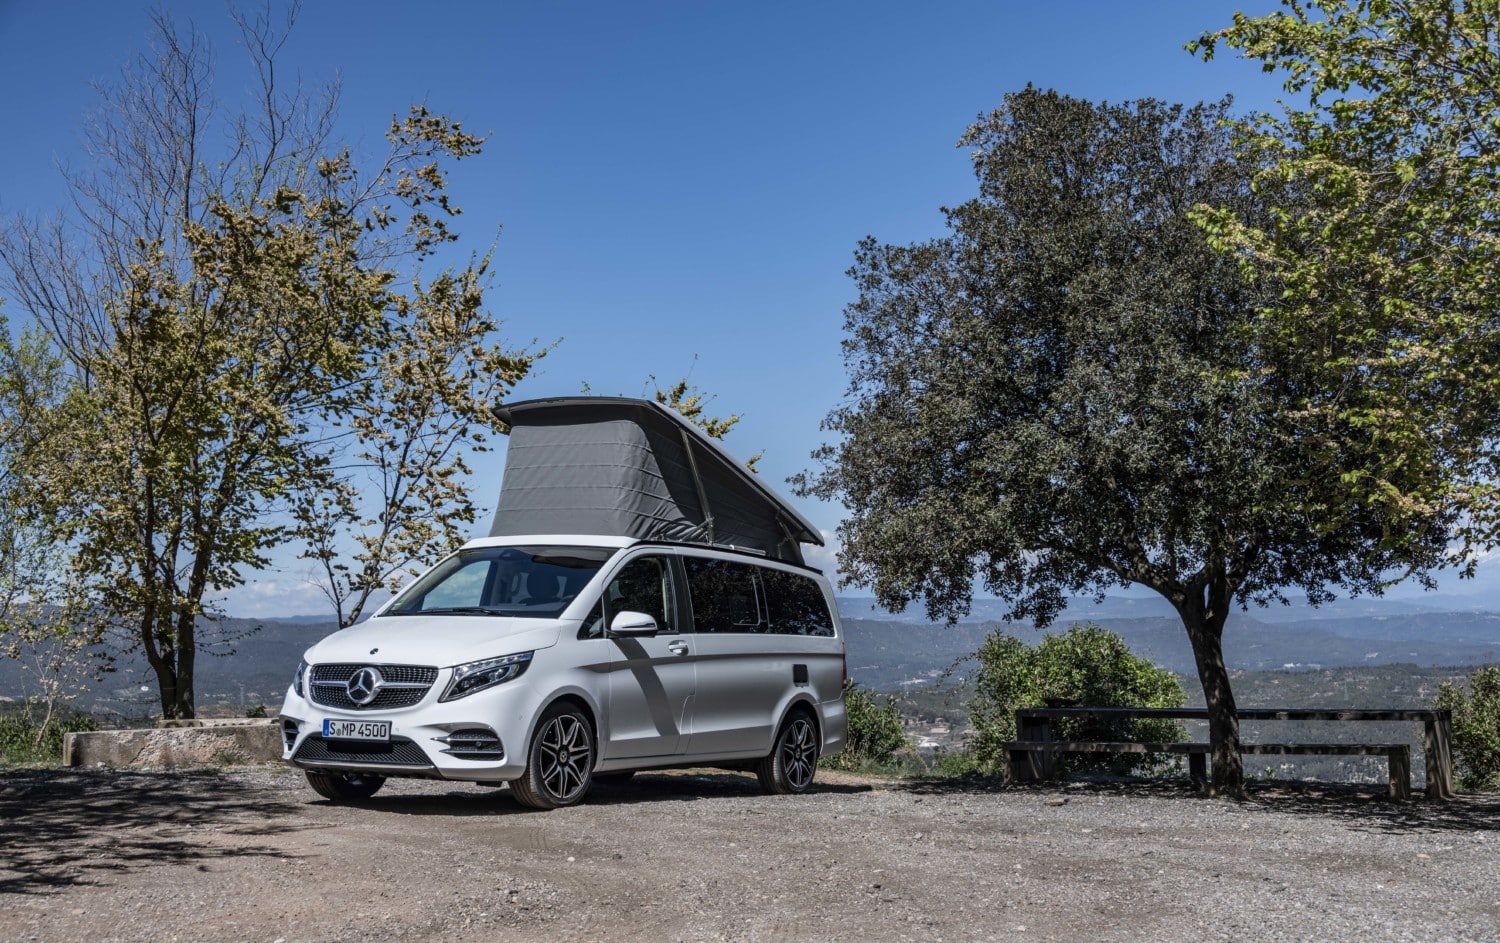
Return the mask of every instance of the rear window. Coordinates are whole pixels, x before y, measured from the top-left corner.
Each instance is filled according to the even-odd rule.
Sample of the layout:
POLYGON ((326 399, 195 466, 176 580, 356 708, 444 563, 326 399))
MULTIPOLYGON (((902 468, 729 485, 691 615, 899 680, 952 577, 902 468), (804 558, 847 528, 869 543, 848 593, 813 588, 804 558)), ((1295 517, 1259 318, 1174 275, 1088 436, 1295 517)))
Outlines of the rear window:
POLYGON ((833 620, 820 585, 811 576, 739 562, 690 557, 684 557, 696 631, 706 633, 765 633, 829 637, 835 634, 833 620))
POLYGON ((708 558, 685 557, 683 561, 686 570, 693 611, 695 630, 700 633, 762 632, 766 631, 755 587, 755 568, 747 564, 708 558))
POLYGON ((820 585, 812 578, 800 574, 774 569, 764 568, 759 571, 768 614, 770 631, 779 634, 787 634, 830 637, 835 634, 832 618, 820 585))

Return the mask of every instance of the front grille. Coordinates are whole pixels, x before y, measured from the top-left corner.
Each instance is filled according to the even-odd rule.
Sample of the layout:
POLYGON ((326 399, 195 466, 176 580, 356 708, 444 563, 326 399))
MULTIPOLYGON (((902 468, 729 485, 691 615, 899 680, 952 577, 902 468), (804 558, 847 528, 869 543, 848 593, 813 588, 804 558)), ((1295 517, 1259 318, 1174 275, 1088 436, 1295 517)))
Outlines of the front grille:
POLYGON ((341 664, 324 664, 311 666, 309 689, 311 699, 317 704, 343 710, 385 710, 408 707, 420 702, 437 679, 438 668, 425 666, 341 664), (348 695, 347 684, 356 672, 365 667, 373 667, 379 671, 385 683, 371 703, 358 706, 348 695))
POLYGON ((294 761, 317 761, 392 766, 431 767, 432 762, 417 744, 406 738, 392 737, 389 743, 361 743, 349 741, 338 742, 337 747, 319 736, 311 736, 306 739, 293 757, 294 761))

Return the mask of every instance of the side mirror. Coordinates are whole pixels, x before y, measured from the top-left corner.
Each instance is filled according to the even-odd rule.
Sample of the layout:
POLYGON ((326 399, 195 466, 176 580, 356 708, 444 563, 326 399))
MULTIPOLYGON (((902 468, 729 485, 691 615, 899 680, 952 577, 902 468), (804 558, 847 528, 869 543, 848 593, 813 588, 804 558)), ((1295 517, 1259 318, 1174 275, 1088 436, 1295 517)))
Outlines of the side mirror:
POLYGON ((615 615, 609 626, 609 635, 617 637, 654 637, 658 632, 658 626, 655 620, 651 615, 634 611, 621 611, 615 615))

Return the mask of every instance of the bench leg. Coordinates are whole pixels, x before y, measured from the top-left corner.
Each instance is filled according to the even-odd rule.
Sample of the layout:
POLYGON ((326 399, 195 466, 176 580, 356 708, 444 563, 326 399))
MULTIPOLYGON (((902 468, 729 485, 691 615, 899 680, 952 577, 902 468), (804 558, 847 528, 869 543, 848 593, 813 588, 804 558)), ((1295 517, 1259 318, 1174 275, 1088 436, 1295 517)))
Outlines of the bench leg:
POLYGON ((1394 800, 1407 800, 1410 796, 1410 750, 1403 747, 1398 750, 1393 750, 1389 755, 1389 779, 1388 796, 1394 800))
POLYGON ((1424 722, 1424 741, 1426 796, 1430 799, 1454 799, 1452 780, 1451 723, 1444 717, 1424 722))
MULTIPOLYGON (((1044 751, 1018 751, 1027 755, 1026 768, 1019 773, 1023 781, 1045 780, 1051 778, 1053 771, 1053 753, 1049 750, 1044 751)), ((1030 741, 1051 741, 1050 718, 1020 718, 1018 725, 1018 739, 1030 741)))
POLYGON ((1203 753, 1189 753, 1188 758, 1190 778, 1195 787, 1201 790, 1206 789, 1208 781, 1206 766, 1207 755, 1203 753))
POLYGON ((1006 751, 1005 778, 1006 783, 1025 782, 1035 782, 1046 778, 1045 753, 1038 751, 1020 749, 1006 751))

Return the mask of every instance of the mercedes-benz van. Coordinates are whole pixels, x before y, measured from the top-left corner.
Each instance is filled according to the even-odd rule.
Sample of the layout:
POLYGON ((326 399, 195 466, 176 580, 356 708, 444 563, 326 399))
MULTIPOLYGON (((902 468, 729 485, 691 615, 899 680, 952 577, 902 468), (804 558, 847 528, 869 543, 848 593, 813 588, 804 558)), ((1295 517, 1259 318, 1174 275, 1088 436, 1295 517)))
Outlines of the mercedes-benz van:
POLYGON ((326 638, 306 652, 281 711, 286 761, 303 770, 315 791, 336 801, 371 797, 389 776, 412 776, 508 784, 521 804, 544 809, 578 803, 596 778, 624 778, 637 770, 693 764, 753 769, 769 793, 799 793, 811 787, 819 758, 842 749, 847 732, 842 693, 846 672, 839 625, 828 581, 813 570, 726 550, 615 538, 537 536, 475 539, 405 589, 370 620, 326 638))

